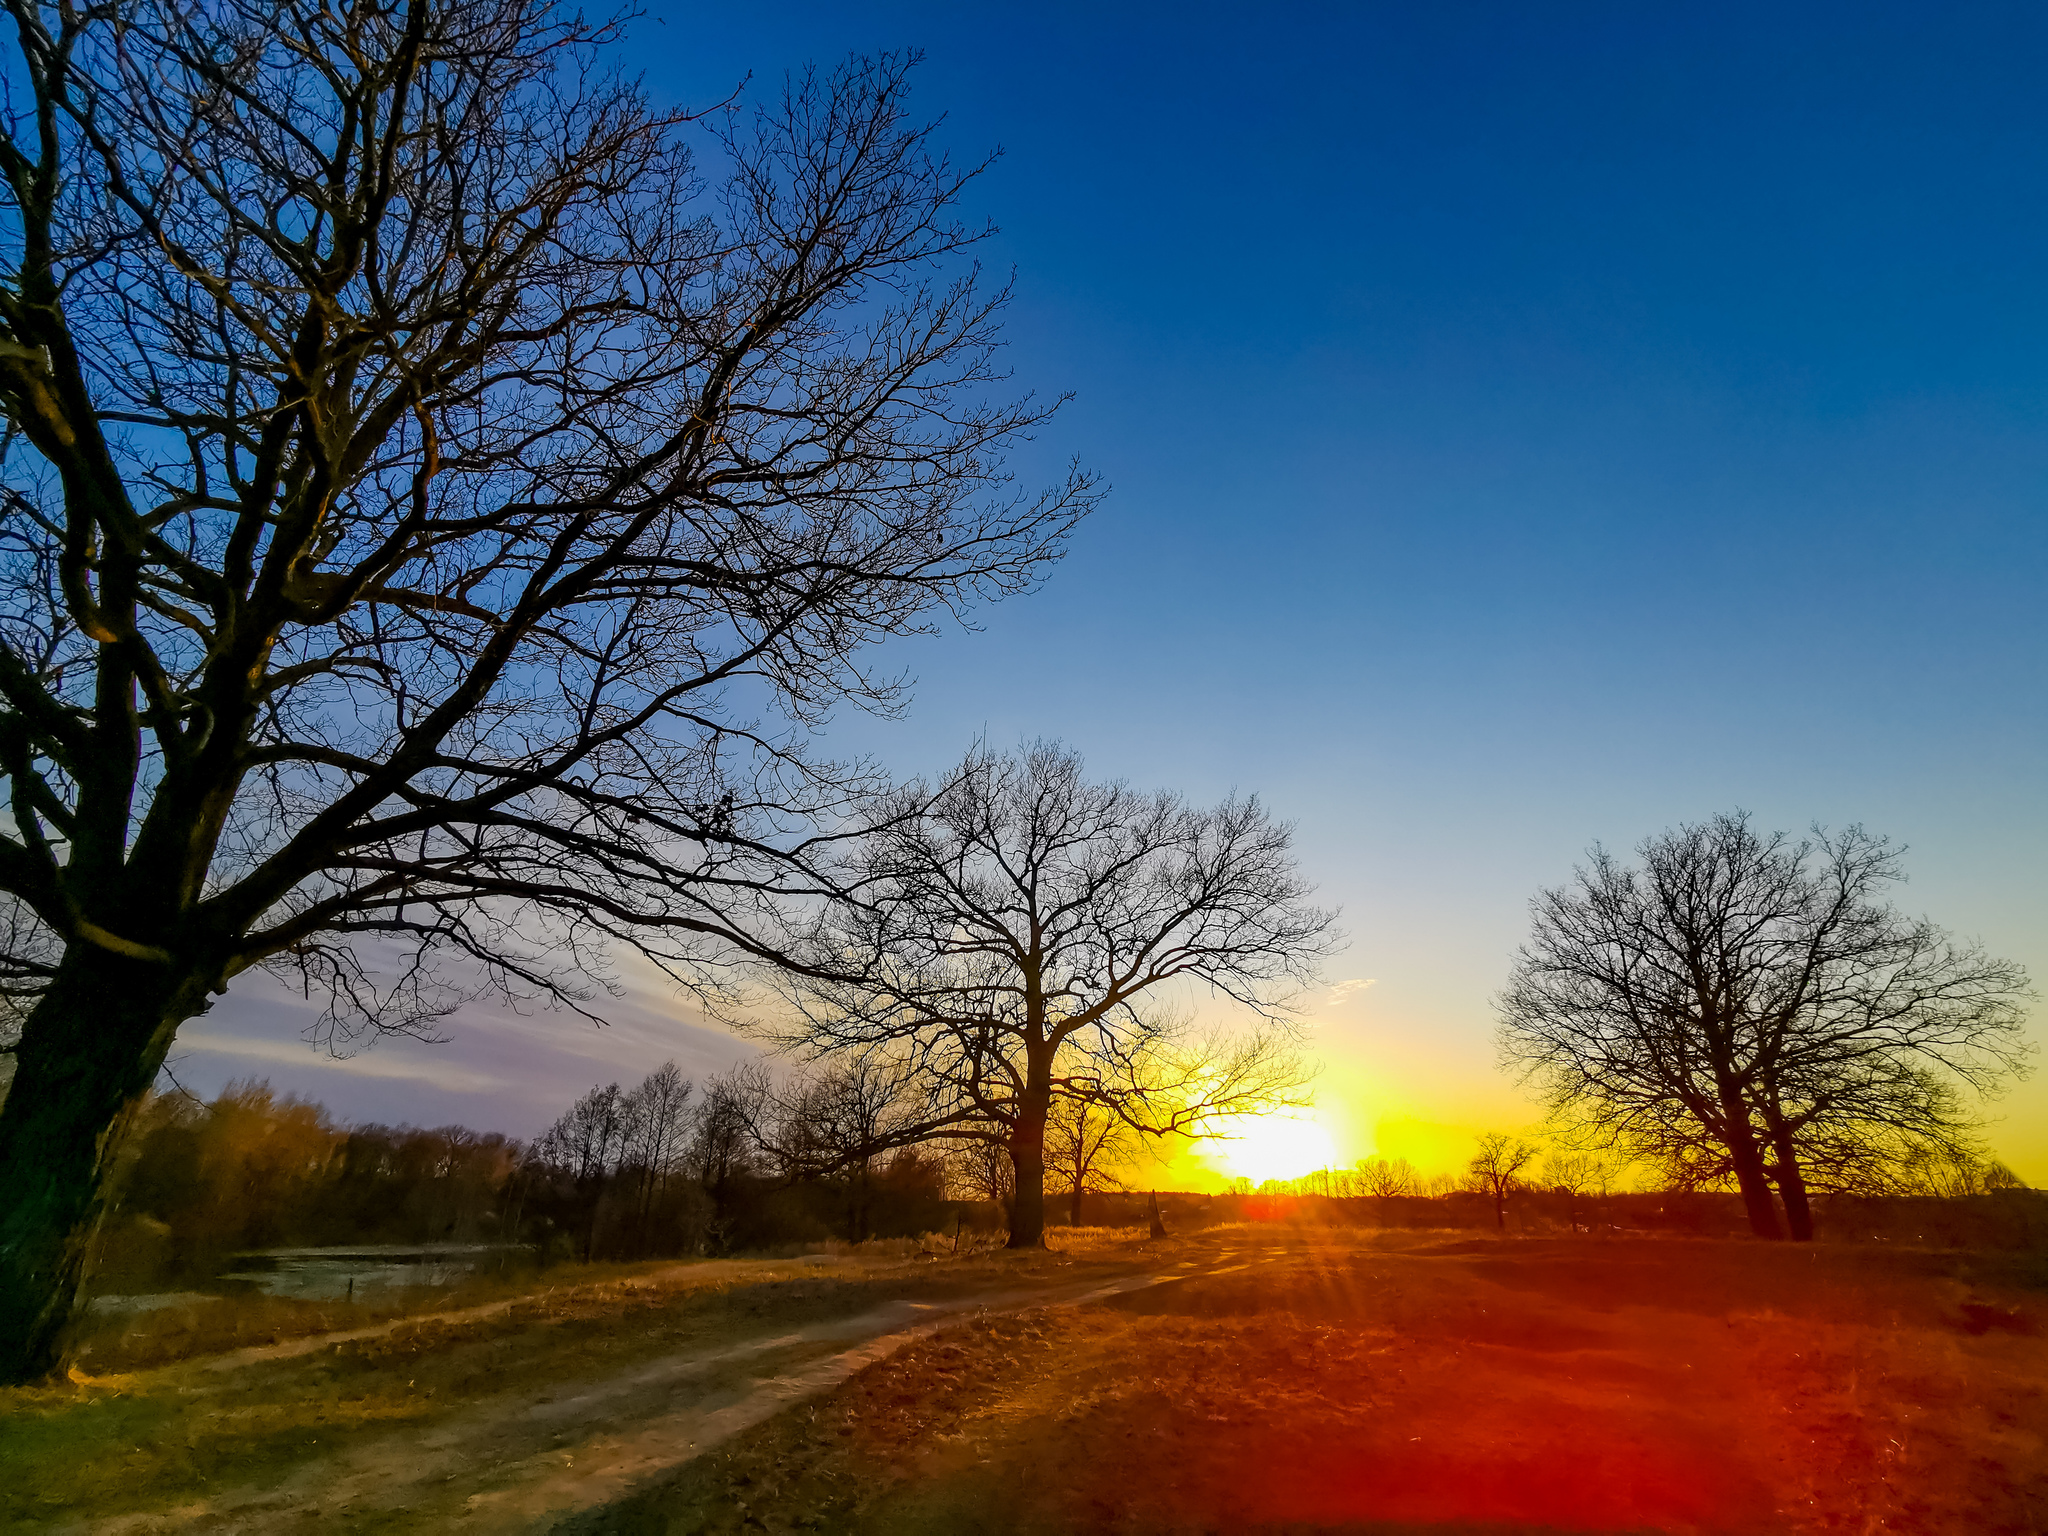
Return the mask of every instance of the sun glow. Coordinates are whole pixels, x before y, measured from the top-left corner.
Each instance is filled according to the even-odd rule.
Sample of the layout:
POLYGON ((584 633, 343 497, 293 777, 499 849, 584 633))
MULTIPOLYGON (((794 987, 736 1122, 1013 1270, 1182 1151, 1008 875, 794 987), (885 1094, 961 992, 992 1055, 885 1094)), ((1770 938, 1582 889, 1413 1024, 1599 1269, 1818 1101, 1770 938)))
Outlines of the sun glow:
POLYGON ((1269 1179, 1292 1179, 1338 1163, 1332 1138, 1317 1121, 1291 1116, 1267 1116, 1246 1123, 1232 1132, 1232 1139, 1221 1143, 1219 1161, 1230 1176, 1250 1179, 1255 1186, 1269 1179))

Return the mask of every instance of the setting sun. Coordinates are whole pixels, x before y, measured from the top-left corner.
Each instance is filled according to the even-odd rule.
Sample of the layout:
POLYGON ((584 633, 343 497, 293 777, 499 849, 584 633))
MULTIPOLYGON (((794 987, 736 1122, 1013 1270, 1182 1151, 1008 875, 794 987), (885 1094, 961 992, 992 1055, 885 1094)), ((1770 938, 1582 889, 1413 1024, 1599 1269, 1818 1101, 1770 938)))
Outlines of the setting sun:
POLYGON ((1338 1163, 1331 1135, 1317 1121, 1291 1116, 1267 1116, 1248 1122, 1223 1144, 1219 1160, 1233 1177, 1248 1178, 1255 1185, 1270 1179, 1291 1179, 1338 1163))

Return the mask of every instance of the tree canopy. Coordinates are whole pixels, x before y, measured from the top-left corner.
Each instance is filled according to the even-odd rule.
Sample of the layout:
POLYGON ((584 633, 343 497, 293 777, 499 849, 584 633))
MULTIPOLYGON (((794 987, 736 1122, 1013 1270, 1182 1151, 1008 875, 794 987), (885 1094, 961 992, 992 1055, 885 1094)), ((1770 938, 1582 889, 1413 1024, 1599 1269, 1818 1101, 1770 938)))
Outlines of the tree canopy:
POLYGON ((1532 904, 1533 930, 1500 1000, 1502 1059, 1540 1090, 1562 1123, 1695 1183, 1735 1182, 1758 1235, 1811 1237, 1810 1189, 1876 1189, 1930 1152, 1966 1153, 1976 1126, 1963 1095, 1989 1093, 2027 1066, 2021 1007, 2029 995, 2024 970, 1898 910, 1883 898, 1903 876, 1900 849, 1858 827, 1799 840, 1758 830, 1737 813, 1647 839, 1633 868, 1597 847, 1569 885, 1541 893, 1532 904))
POLYGON ((1055 1098, 1089 1102, 1151 1137, 1200 1133, 1220 1117, 1295 1102, 1304 1077, 1290 1044, 1291 999, 1331 945, 1333 915, 1314 907, 1290 856, 1291 832, 1248 796, 1201 809, 1172 794, 1088 781, 1078 753, 1044 742, 1009 755, 978 747, 936 787, 916 781, 877 801, 834 867, 842 898, 828 904, 784 982, 790 1015, 765 1033, 804 1055, 885 1056, 916 1080, 924 1102, 900 1134, 995 1141, 1014 1161, 1013 1244, 1041 1242, 1046 1118, 1055 1098), (1232 1036, 1201 1037, 1160 1004, 1174 986, 1215 993, 1266 1026, 1232 1036))
POLYGON ((0 571, 0 755, 13 810, 0 861, 12 941, 0 973, 20 1017, 15 1084, 0 1114, 0 1375, 43 1362, 67 1303, 111 1126, 148 1086, 178 1026, 251 966, 286 969, 342 1029, 417 1028, 481 988, 575 1004, 622 943, 690 986, 715 987, 719 962, 761 952, 749 911, 762 894, 805 883, 801 828, 851 784, 804 751, 804 731, 844 700, 887 710, 899 695, 861 650, 1038 581, 1094 495, 1086 476, 1020 494, 1002 458, 1052 407, 1003 398, 997 351, 1005 291, 982 284, 967 254, 986 231, 959 211, 979 164, 952 165, 908 107, 908 55, 802 73, 750 110, 662 111, 615 68, 622 27, 531 0, 125 0, 85 9, 13 0, 15 97, 0 136, 0 571))

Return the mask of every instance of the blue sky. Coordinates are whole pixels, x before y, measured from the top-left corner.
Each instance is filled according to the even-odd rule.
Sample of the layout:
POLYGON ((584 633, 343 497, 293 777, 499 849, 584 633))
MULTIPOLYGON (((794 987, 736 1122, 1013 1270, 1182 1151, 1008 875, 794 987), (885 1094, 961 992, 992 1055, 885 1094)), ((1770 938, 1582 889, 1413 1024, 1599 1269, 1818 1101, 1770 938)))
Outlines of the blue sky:
MULTIPOLYGON (((1317 1013, 1352 1151, 1437 1149, 1474 1127, 1531 1115, 1491 1068, 1488 1010, 1536 887, 1563 879, 1588 843, 1626 846, 1673 823, 1740 805, 1772 827, 1859 821, 1911 844, 1907 903, 2048 975, 2043 585, 2048 558, 2048 12, 2029 7, 1495 5, 1139 8, 787 5, 694 12, 656 0, 632 45, 657 95, 688 104, 774 90, 784 68, 875 48, 924 47, 918 97, 959 155, 1005 150, 972 202, 1003 227, 984 259, 1016 274, 1012 359, 1019 386, 1076 397, 1018 466, 1043 479, 1076 455, 1114 488, 1044 593, 987 612, 983 632, 901 648, 920 685, 905 721, 839 720, 830 740, 912 772, 940 767, 974 737, 1064 736, 1102 773, 1209 797, 1254 788, 1298 825, 1303 859, 1355 938, 1331 978, 1373 979, 1317 1013)), ((667 1055, 663 1000, 648 998, 608 1037, 569 1021, 455 1020, 449 1047, 389 1043, 343 1070, 187 1046, 180 1070, 199 1087, 250 1067, 358 1113, 534 1129, 543 1104, 667 1055), (431 1086, 429 1076, 464 1072, 497 1088, 431 1086)), ((2028 1178, 2048 1183, 2048 1090, 2037 1081, 2002 1104, 1998 1141, 2028 1178)), ((221 1004, 198 1038, 282 1040, 271 998, 254 985, 221 1004)), ((686 1059, 714 1062, 731 1042, 675 1024, 686 1059)))

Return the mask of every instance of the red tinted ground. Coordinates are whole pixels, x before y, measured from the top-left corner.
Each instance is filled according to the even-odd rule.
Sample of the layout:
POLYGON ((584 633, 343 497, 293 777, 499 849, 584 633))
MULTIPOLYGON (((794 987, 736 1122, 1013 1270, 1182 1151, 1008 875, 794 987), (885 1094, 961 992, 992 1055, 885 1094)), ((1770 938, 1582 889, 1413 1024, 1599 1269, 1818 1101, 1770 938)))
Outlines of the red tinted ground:
POLYGON ((970 1531, 1887 1531, 2035 1533, 2048 1528, 2048 1347, 2036 1330, 2040 1296, 2008 1261, 1963 1256, 1676 1241, 1453 1243, 1395 1251, 1358 1238, 1275 1241, 1253 1232, 1234 1256, 1188 1244, 1224 1270, 1089 1308, 991 1317, 939 1334, 693 1464, 682 1477, 578 1522, 576 1529, 622 1532, 820 1529, 900 1533, 970 1531))

